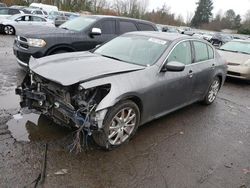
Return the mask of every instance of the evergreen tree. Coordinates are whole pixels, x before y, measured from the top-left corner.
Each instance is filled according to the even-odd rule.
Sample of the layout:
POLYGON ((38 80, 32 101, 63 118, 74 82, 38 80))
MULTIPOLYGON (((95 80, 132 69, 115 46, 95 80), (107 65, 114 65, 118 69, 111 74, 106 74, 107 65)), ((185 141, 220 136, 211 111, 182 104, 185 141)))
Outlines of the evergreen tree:
POLYGON ((200 1, 196 4, 198 5, 196 10, 195 13, 195 14, 191 22, 191 26, 196 27, 200 27, 202 24, 209 23, 209 20, 211 17, 212 16, 213 4, 212 0, 198 0, 200 1))
POLYGON ((239 14, 235 17, 234 22, 234 27, 235 29, 239 29, 241 26, 241 16, 239 14))

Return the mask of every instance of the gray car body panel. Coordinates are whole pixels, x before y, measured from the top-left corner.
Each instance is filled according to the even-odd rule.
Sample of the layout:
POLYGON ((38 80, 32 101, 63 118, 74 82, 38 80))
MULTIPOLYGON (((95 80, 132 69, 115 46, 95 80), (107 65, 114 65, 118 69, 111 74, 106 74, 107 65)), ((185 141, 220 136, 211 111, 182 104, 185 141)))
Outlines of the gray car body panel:
POLYGON ((206 94, 212 81, 215 76, 220 76, 223 85, 225 79, 226 71, 226 66, 225 62, 210 44, 205 41, 190 37, 186 37, 176 34, 169 34, 154 32, 135 32, 136 35, 143 35, 169 41, 170 43, 168 48, 158 61, 153 65, 146 67, 139 66, 101 57, 90 53, 69 53, 52 56, 39 59, 38 62, 30 63, 31 70, 44 77, 62 84, 67 85, 79 83, 83 88, 87 89, 109 84, 111 85, 111 90, 102 100, 98 105, 96 109, 98 115, 99 127, 101 127, 103 120, 108 109, 113 106, 118 102, 125 99, 137 98, 142 103, 141 114, 141 125, 151 120, 158 118, 175 110, 197 101, 202 100, 206 94), (214 58, 206 61, 194 63, 186 66, 183 72, 161 72, 161 69, 168 56, 177 44, 184 41, 192 41, 192 40, 204 42, 213 48, 214 52, 214 58), (69 70, 70 75, 65 76, 65 70, 69 70), (78 71, 72 73, 71 69, 78 71), (99 62, 100 66, 94 62, 99 62), (189 75, 191 70, 192 76, 189 75))

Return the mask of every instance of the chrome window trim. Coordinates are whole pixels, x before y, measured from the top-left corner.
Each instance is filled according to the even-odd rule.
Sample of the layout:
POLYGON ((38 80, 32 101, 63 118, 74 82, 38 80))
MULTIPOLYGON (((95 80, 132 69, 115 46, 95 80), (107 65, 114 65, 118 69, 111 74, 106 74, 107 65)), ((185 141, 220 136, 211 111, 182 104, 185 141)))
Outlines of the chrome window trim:
POLYGON ((160 66, 159 72, 161 72, 162 68, 164 65, 166 61, 169 57, 172 52, 176 47, 178 45, 183 42, 187 42, 188 41, 190 42, 193 41, 191 42, 196 41, 201 42, 205 44, 210 46, 213 50, 214 55, 213 58, 202 61, 196 62, 186 65, 185 66, 185 67, 188 66, 192 65, 197 64, 203 63, 211 60, 215 60, 215 48, 209 43, 208 42, 197 39, 187 38, 189 39, 185 39, 181 40, 175 44, 169 52, 167 56, 164 60, 162 64, 160 66))

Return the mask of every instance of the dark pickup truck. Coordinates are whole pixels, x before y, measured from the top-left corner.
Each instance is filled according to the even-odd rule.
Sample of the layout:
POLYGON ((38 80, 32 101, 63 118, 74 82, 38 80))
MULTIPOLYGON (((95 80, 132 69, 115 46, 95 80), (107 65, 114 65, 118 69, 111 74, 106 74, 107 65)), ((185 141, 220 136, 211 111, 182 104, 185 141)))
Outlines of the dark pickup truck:
POLYGON ((61 53, 79 51, 85 51, 90 50, 101 44, 110 40, 122 34, 127 32, 138 31, 157 31, 156 25, 150 22, 141 20, 119 17, 111 16, 95 15, 85 16, 76 18, 67 22, 63 24, 58 28, 37 27, 29 31, 24 34, 20 34, 16 36, 14 43, 13 50, 19 64, 23 67, 28 67, 29 60, 32 55, 35 58, 39 58, 50 55, 61 53))

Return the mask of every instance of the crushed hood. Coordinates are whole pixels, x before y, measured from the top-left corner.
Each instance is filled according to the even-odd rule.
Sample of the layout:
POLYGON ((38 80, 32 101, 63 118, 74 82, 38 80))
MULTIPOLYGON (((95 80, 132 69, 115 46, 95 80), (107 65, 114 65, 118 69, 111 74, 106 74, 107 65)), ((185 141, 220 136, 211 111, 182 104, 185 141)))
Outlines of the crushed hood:
POLYGON ((218 50, 219 54, 229 63, 230 66, 231 62, 233 64, 237 64, 239 65, 244 63, 248 60, 250 59, 250 55, 246 54, 239 53, 226 51, 218 50))
POLYGON ((43 58, 37 59, 31 58, 29 65, 30 69, 37 74, 49 80, 53 81, 62 85, 67 86, 80 82, 88 81, 97 78, 105 77, 106 76, 121 73, 129 72, 144 69, 145 67, 137 65, 127 63, 115 60, 108 58, 95 54, 88 52, 76 52, 72 53, 67 53, 49 56, 43 58))

